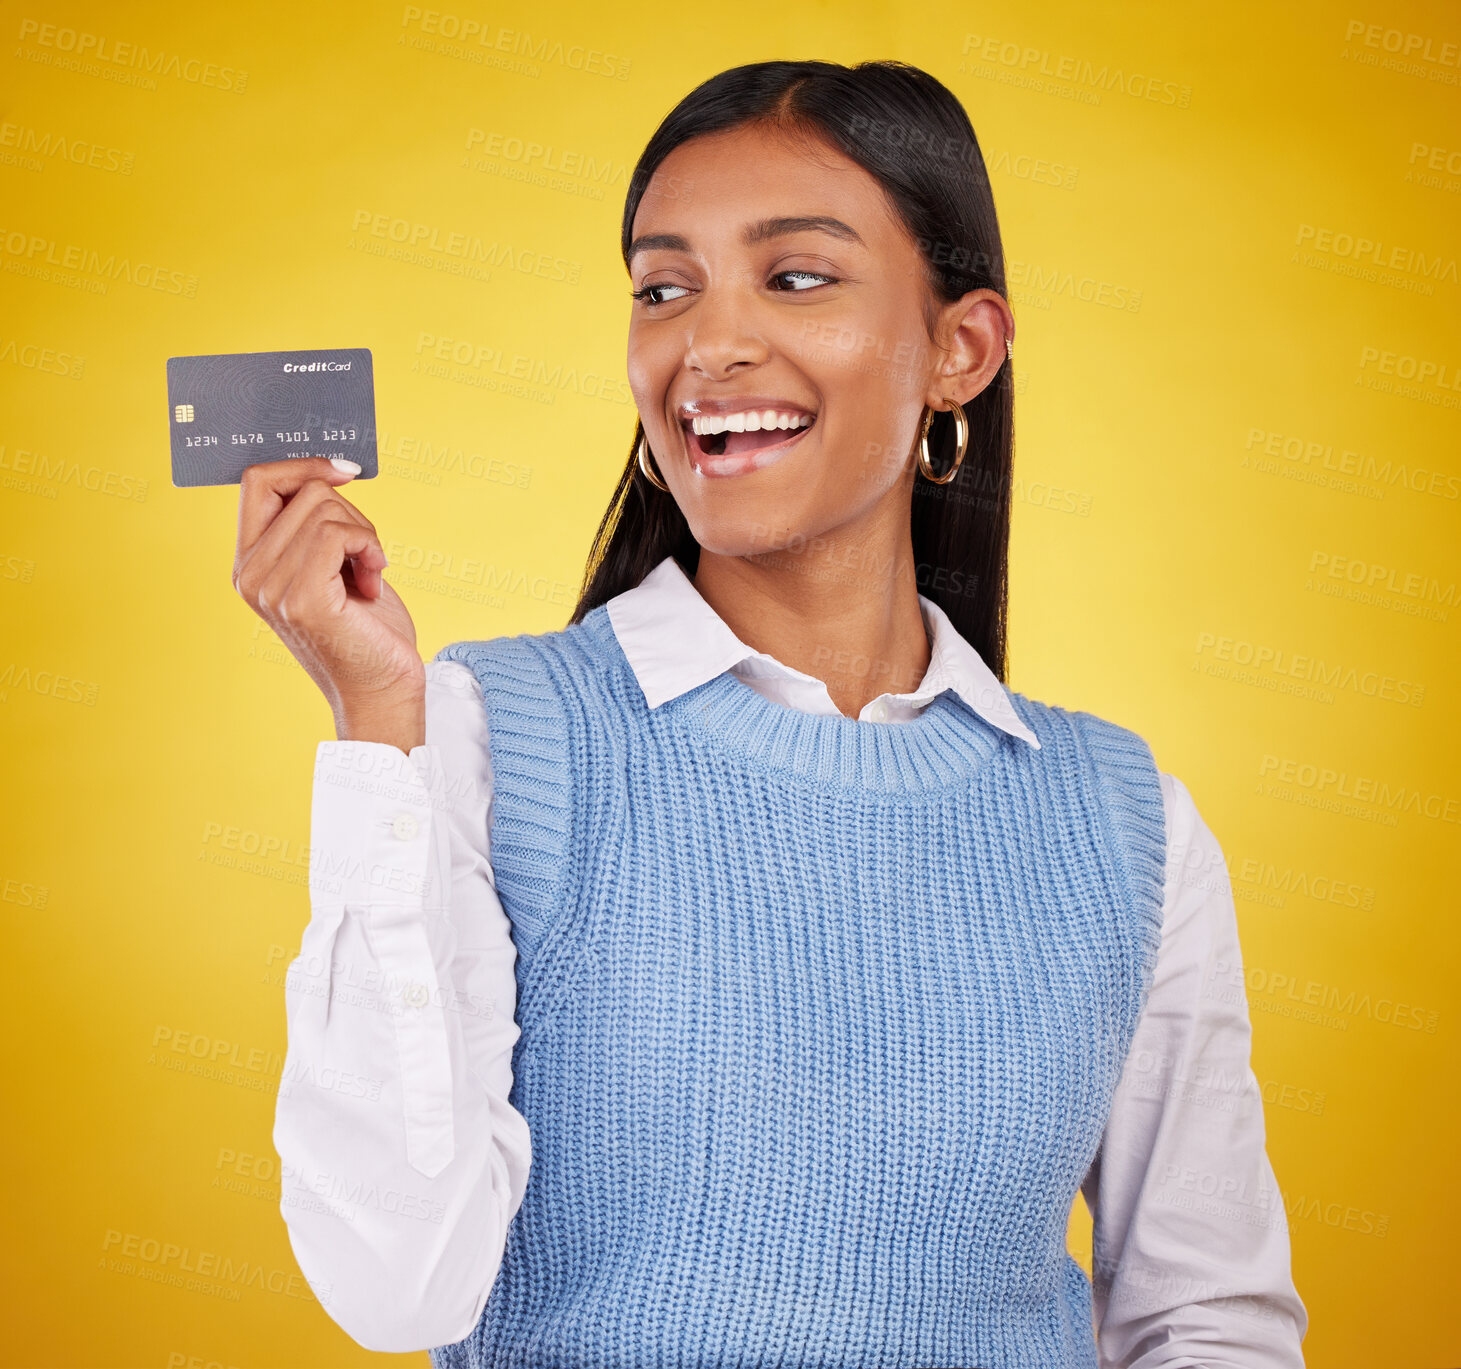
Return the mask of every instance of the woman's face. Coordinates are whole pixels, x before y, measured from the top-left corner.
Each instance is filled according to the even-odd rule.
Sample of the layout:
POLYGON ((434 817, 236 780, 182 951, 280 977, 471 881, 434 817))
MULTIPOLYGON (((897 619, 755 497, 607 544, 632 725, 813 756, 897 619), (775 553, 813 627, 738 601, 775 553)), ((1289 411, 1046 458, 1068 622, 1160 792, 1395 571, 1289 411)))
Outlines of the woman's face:
POLYGON ((804 148, 767 130, 745 127, 684 142, 659 165, 635 214, 629 266, 634 299, 628 341, 628 376, 654 462, 703 549, 743 557, 843 529, 875 541, 879 519, 907 537, 915 440, 924 405, 944 410, 950 398, 965 403, 987 385, 1004 358, 1004 337, 1014 331, 1006 303, 987 289, 938 308, 936 338, 930 338, 923 310, 935 308, 919 251, 871 174, 825 144, 804 148))

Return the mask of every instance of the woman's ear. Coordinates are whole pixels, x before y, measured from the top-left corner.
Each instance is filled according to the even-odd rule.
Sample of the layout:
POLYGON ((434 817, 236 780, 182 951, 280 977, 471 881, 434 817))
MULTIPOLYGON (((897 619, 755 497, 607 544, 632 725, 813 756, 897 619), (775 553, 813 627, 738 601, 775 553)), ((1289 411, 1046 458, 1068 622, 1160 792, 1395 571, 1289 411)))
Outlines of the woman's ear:
POLYGON ((939 309, 937 340, 943 354, 925 396, 925 403, 933 410, 945 409, 951 399, 964 406, 989 385, 1007 358, 1006 339, 1012 339, 1014 332, 1013 316, 1005 299, 992 289, 982 288, 970 292, 939 309))

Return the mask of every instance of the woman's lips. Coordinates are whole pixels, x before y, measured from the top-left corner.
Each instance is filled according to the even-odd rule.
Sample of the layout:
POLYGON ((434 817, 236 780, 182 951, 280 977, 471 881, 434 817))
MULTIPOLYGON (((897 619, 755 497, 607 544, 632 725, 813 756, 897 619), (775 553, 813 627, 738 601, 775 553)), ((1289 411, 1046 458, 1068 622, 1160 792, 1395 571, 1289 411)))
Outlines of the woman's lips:
POLYGON ((783 457, 809 432, 817 426, 815 418, 811 424, 786 431, 784 437, 773 443, 738 452, 710 455, 702 449, 699 438, 692 430, 684 429, 692 468, 700 475, 708 477, 721 477, 741 475, 772 465, 783 457))

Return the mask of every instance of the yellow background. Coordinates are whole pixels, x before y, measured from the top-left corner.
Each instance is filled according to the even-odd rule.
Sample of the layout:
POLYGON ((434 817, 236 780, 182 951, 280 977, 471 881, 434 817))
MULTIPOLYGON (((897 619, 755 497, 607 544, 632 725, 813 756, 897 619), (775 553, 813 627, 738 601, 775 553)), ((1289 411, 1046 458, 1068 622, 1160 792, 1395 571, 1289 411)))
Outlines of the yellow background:
MULTIPOLYGON (((1158 6, 756 3, 725 7, 453 3, 444 14, 554 47, 540 59, 451 43, 398 3, 191 5, 7 4, 0 19, 0 593, 7 621, 0 706, 9 771, 3 876, 6 1127, 6 1364, 340 1366, 374 1362, 303 1296, 280 1217, 270 1128, 284 1031, 282 974, 308 917, 305 859, 313 752, 333 728, 321 695, 230 587, 238 490, 170 486, 164 362, 168 355, 362 345, 374 350, 383 473, 348 493, 378 525, 428 657, 449 640, 562 627, 634 423, 623 372, 628 298, 617 245, 626 174, 663 113, 714 70, 765 57, 905 58, 941 77, 968 107, 992 173, 1018 326, 1011 684, 1028 694, 1133 726, 1192 791, 1233 872, 1271 1156, 1290 1208, 1296 1282, 1311 1314, 1307 1362, 1322 1369, 1454 1365, 1456 1059, 1457 698, 1461 143, 1457 12, 1447 4, 1158 6), (175 1244, 260 1265, 275 1286, 204 1297, 108 1264, 125 1239, 175 1244), (473 280, 445 250, 403 261, 359 217, 398 221, 576 264, 576 284, 500 266, 473 280), (491 364, 425 368, 441 338, 575 377, 514 394, 491 364), (71 246, 161 268, 162 289, 91 271, 47 279, 36 266, 71 246), (186 1032, 229 1048, 232 1083, 165 1068, 154 1046, 186 1032), (153 76, 76 55, 83 34, 179 59, 153 76), (543 143, 573 175, 482 153, 491 135, 543 143), (1284 690, 1301 655, 1342 669, 1327 698, 1284 690), (1420 794, 1421 807, 1320 803, 1340 785, 1420 794), (559 61, 556 46, 605 52, 626 80, 559 61), (1354 256, 1359 237, 1402 252, 1387 274, 1354 256), (585 374, 615 378, 601 398, 585 374)), ((1078 1203, 1070 1239, 1088 1259, 1089 1223, 1078 1203)))

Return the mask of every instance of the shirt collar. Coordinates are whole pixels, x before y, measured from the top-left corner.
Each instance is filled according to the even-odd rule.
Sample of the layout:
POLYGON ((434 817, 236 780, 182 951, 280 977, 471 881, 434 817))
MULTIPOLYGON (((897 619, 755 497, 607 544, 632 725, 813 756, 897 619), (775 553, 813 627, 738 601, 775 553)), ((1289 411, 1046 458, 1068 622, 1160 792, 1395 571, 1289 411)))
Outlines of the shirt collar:
MULTIPOLYGON (((651 709, 688 691, 747 661, 756 673, 780 673, 805 679, 811 678, 742 642, 700 594, 672 554, 664 558, 638 585, 608 600, 606 607, 611 624, 651 709)), ((1039 740, 1015 712, 1007 690, 937 604, 919 594, 919 602, 930 637, 931 661, 922 681, 911 694, 898 696, 919 707, 947 689, 953 689, 975 713, 992 725, 1040 749, 1039 740)))

